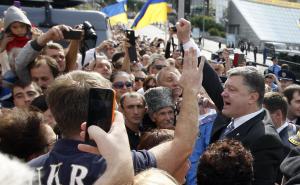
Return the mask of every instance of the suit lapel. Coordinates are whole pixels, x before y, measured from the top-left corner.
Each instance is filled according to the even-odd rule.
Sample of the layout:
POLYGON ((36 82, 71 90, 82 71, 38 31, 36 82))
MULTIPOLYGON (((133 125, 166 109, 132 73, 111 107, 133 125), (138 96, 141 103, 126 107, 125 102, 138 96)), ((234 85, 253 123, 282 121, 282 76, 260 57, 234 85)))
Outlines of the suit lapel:
POLYGON ((287 126, 282 130, 280 131, 279 135, 281 139, 290 137, 288 135, 288 130, 289 126, 287 126))
POLYGON ((257 124, 261 123, 261 122, 264 118, 266 114, 266 113, 265 109, 264 111, 249 120, 241 125, 237 128, 235 129, 226 136, 227 138, 231 138, 242 141, 242 139, 246 137, 249 132, 249 130, 257 124))
POLYGON ((218 114, 214 122, 211 135, 210 143, 212 143, 218 140, 221 134, 230 122, 230 118, 228 118, 222 115, 223 114, 218 114))

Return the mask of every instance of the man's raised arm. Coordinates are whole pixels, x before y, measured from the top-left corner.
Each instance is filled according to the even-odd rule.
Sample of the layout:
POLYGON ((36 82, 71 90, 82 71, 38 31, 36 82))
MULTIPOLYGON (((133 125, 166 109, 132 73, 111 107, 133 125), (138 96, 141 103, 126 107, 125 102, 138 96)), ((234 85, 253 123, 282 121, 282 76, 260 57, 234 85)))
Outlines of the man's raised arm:
POLYGON ((198 63, 196 52, 197 51, 193 49, 189 49, 191 50, 185 52, 184 62, 183 67, 183 73, 180 80, 180 84, 183 89, 183 97, 181 109, 176 125, 175 132, 175 136, 173 140, 169 142, 161 144, 149 150, 154 154, 156 159, 158 168, 165 170, 171 174, 173 174, 187 159, 191 153, 198 133, 198 114, 199 110, 197 100, 197 95, 201 86, 202 82, 202 73, 204 62, 200 63, 199 69, 197 65, 198 63))

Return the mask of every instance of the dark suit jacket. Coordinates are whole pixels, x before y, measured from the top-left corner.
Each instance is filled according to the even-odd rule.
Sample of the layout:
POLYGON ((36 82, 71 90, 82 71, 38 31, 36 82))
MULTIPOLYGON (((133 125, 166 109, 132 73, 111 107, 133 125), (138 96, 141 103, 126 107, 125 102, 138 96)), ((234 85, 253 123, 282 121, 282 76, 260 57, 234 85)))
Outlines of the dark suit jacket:
POLYGON ((300 118, 298 116, 296 123, 296 125, 300 126, 300 118))
MULTIPOLYGON (((283 145, 280 138, 273 125, 268 112, 265 110, 253 118, 244 123, 240 126, 227 135, 226 138, 231 138, 240 141, 243 145, 245 147, 250 150, 253 156, 254 160, 254 180, 252 184, 257 185, 274 185, 278 173, 278 169, 280 164, 283 159, 283 145)), ((217 121, 214 124, 211 136, 211 143, 217 141, 224 130, 231 121, 221 116, 219 116, 217 121)))
POLYGON ((296 147, 291 150, 291 151, 281 164, 280 169, 284 175, 285 179, 284 185, 291 185, 300 184, 300 148, 298 147, 296 147))
MULTIPOLYGON (((220 82, 220 81, 219 77, 211 66, 206 62, 205 63, 203 69, 203 80, 202 85, 205 90, 215 104, 215 107, 216 105, 218 111, 221 111, 223 108, 224 103, 223 102, 221 95, 222 91, 223 93, 223 88, 220 82)), ((201 58, 200 56, 198 59, 198 62, 200 62, 201 58)))
MULTIPOLYGON (((228 138, 239 140, 244 146, 250 150, 254 158, 254 178, 253 185, 274 185, 276 180, 280 164, 284 157, 283 150, 283 145, 279 136, 275 128, 272 123, 271 119, 266 110, 243 124, 228 135, 228 138)), ((218 110, 221 111, 223 108, 223 100, 221 96, 223 89, 219 80, 219 78, 213 69, 206 63, 203 70, 203 81, 202 85, 215 104, 218 110)), ((226 117, 219 113, 216 118, 212 129, 211 138, 210 142, 212 143, 218 140, 221 134, 230 122, 230 119, 226 117)), ((200 61, 200 56, 197 60, 200 61)))
MULTIPOLYGON (((280 131, 279 135, 281 139, 284 146, 284 157, 286 157, 295 146, 291 143, 288 141, 289 137, 290 137, 296 134, 300 127, 297 125, 296 125, 289 123, 287 127, 286 127, 281 131, 280 131)), ((283 175, 281 171, 279 171, 279 174, 277 180, 278 184, 280 184, 282 180, 283 175)))
POLYGON ((294 148, 294 145, 288 141, 289 137, 294 136, 292 135, 296 135, 297 131, 299 130, 300 126, 292 124, 290 124, 282 130, 279 134, 280 137, 284 145, 284 150, 285 156, 289 153, 292 148, 294 148))

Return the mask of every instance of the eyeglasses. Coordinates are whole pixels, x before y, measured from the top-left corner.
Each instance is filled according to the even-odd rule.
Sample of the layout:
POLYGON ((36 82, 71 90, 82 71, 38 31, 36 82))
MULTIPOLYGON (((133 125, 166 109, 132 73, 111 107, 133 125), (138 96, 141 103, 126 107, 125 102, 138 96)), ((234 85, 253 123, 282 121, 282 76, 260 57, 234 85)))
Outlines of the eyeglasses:
POLYGON ((161 70, 163 68, 167 66, 165 65, 154 65, 154 66, 157 70, 161 70))
POLYGON ((120 89, 124 87, 125 85, 127 89, 128 88, 132 87, 132 82, 115 82, 114 84, 113 82, 113 87, 117 89, 120 89))
POLYGON ((135 82, 141 81, 144 82, 145 78, 135 77, 135 82))

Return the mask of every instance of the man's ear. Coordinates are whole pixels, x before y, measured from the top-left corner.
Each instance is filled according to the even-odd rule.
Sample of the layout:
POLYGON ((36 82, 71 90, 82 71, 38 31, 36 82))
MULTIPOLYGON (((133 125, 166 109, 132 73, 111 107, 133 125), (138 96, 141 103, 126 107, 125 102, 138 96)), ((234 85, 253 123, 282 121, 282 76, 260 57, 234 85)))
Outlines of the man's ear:
POLYGON ((257 92, 252 92, 251 94, 250 92, 250 96, 249 99, 251 104, 256 103, 257 103, 257 102, 259 98, 259 93, 257 92))

